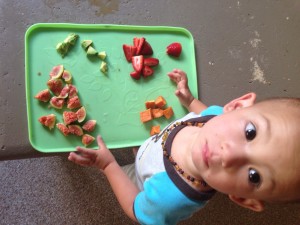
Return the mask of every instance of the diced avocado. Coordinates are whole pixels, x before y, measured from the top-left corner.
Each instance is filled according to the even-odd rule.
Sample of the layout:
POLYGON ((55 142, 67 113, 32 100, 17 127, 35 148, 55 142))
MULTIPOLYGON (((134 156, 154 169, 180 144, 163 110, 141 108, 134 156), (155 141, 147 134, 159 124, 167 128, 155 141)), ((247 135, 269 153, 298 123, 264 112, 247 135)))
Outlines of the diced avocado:
POLYGON ((70 44, 73 45, 76 43, 78 36, 77 34, 73 33, 71 33, 71 35, 70 33, 64 41, 64 43, 70 44))
POLYGON ((106 74, 108 70, 107 63, 103 61, 102 62, 100 66, 101 73, 102 72, 106 74))
POLYGON ((81 44, 81 45, 85 50, 94 42, 91 40, 83 40, 81 44))
POLYGON ((107 57, 105 56, 107 56, 105 51, 102 51, 98 53, 98 57, 103 60, 107 57))
POLYGON ((91 46, 89 46, 87 50, 87 55, 96 55, 98 52, 91 46))
POLYGON ((59 54, 63 57, 66 55, 69 49, 69 45, 63 42, 62 43, 58 43, 56 46, 56 49, 59 54))

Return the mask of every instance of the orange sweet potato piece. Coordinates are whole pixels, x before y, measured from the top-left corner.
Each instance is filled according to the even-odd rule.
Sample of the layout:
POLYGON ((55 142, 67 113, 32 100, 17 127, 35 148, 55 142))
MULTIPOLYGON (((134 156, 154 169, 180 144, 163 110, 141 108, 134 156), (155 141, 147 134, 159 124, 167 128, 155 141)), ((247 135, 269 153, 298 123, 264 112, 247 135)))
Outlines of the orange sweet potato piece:
POLYGON ((146 100, 145 105, 147 109, 151 108, 155 108, 155 101, 153 100, 149 100, 151 101, 147 101, 146 100))
POLYGON ((164 115, 164 111, 163 113, 164 110, 159 108, 154 108, 156 109, 151 109, 151 111, 153 118, 158 118, 164 115))
POLYGON ((140 113, 140 120, 144 123, 149 121, 153 119, 151 112, 151 109, 146 109, 148 110, 145 110, 141 112, 140 113))
POLYGON ((166 100, 161 96, 159 96, 155 99, 155 103, 156 107, 161 108, 163 108, 166 104, 166 100))
POLYGON ((167 108, 163 110, 163 112, 164 116, 168 119, 172 117, 174 113, 172 107, 167 107, 167 108))
POLYGON ((160 125, 154 125, 156 126, 152 126, 150 132, 150 136, 152 136, 156 134, 159 134, 160 132, 160 125))

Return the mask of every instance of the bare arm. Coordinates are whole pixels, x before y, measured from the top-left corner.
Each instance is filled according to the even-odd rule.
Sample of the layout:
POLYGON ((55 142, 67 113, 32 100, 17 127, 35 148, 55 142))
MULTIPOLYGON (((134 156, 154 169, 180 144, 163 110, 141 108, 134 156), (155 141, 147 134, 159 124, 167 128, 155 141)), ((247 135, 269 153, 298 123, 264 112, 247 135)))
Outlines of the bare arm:
POLYGON ((92 166, 97 168, 101 170, 107 178, 121 206, 124 211, 133 221, 137 221, 134 215, 133 208, 134 201, 136 197, 139 192, 139 190, 135 185, 124 172, 115 159, 111 152, 107 148, 100 135, 97 138, 99 149, 95 150, 81 147, 76 148, 78 153, 72 152, 69 155, 68 159, 73 162, 79 165, 84 166, 92 166))
POLYGON ((177 84, 177 88, 175 92, 175 94, 178 98, 181 104, 190 112, 201 113, 204 109, 208 108, 207 107, 204 103, 197 99, 191 94, 188 84, 188 79, 185 72, 181 70, 177 69, 175 69, 169 73, 168 74, 169 78, 177 84))

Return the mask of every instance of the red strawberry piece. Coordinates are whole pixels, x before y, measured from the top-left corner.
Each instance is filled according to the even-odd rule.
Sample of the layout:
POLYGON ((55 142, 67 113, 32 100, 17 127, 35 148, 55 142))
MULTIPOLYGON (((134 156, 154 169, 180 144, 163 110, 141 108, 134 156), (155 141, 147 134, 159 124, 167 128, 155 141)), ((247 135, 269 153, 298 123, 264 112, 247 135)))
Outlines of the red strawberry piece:
POLYGON ((136 51, 138 49, 134 46, 130 46, 130 45, 123 44, 123 48, 124 54, 128 62, 131 62, 132 57, 136 54, 136 51))
POLYGON ((147 77, 152 75, 154 71, 150 66, 144 66, 142 72, 144 77, 147 77))
POLYGON ((136 37, 134 37, 133 40, 133 45, 137 48, 138 47, 140 38, 136 37))
POLYGON ((141 53, 141 51, 145 41, 145 38, 141 37, 140 39, 139 37, 138 44, 136 47, 137 47, 136 55, 140 55, 141 53))
POLYGON ((145 55, 152 55, 153 53, 153 51, 151 46, 145 39, 145 41, 140 52, 140 54, 145 55))
POLYGON ((144 58, 144 65, 147 66, 155 66, 159 64, 159 60, 156 58, 144 58))
POLYGON ((130 73, 130 76, 134 79, 139 80, 141 77, 141 72, 135 71, 134 71, 130 73))
POLYGON ((175 57, 179 57, 181 53, 182 49, 182 47, 180 43, 176 42, 175 42, 173 43, 172 43, 168 46, 167 47, 166 52, 167 54, 175 57))
POLYGON ((143 67, 143 63, 144 59, 143 55, 138 55, 140 56, 133 56, 132 59, 132 64, 135 71, 140 72, 141 72, 141 71, 143 67))

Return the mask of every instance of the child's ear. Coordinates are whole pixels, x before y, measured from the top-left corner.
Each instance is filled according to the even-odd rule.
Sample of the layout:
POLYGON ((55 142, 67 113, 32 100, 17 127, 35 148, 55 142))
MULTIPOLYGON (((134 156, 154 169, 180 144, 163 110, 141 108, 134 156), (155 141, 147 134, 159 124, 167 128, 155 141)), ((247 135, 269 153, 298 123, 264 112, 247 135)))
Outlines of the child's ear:
POLYGON ((248 93, 244 95, 231 101, 224 106, 224 112, 227 112, 232 111, 237 109, 246 107, 250 106, 254 104, 256 98, 256 94, 254 93, 248 93))
POLYGON ((231 195, 229 195, 229 197, 232 201, 241 206, 257 212, 260 212, 264 210, 264 202, 259 200, 253 199, 247 199, 231 195))

